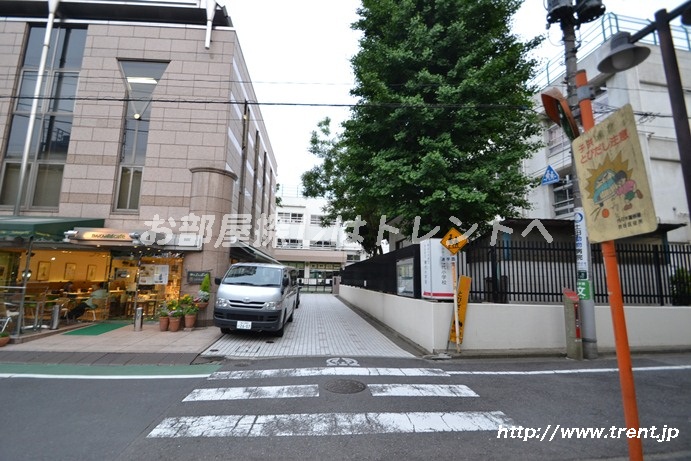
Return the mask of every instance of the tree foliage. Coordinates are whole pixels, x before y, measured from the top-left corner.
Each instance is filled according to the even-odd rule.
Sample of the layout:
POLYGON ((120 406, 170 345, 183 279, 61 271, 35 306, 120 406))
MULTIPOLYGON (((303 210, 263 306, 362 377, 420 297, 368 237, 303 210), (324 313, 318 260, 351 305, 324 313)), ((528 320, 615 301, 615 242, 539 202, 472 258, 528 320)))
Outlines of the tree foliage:
POLYGON ((324 162, 302 176, 307 196, 325 196, 329 202, 327 211, 332 219, 339 215, 349 221, 359 216, 368 224, 359 230, 365 249, 372 254, 375 249, 382 215, 405 236, 422 236, 438 225, 444 233, 451 225, 451 216, 463 222, 459 230, 466 231, 476 223, 482 227, 497 216, 512 217, 522 208, 527 208, 526 193, 532 182, 521 172, 521 164, 537 147, 533 137, 539 132, 536 114, 531 110, 533 90, 527 86, 535 64, 526 54, 538 44, 538 39, 522 44, 510 31, 510 20, 520 5, 520 0, 363 0, 354 29, 362 31, 359 53, 351 60, 357 83, 351 93, 359 98, 339 137, 333 137, 328 119, 320 123, 311 140, 312 152, 324 162))

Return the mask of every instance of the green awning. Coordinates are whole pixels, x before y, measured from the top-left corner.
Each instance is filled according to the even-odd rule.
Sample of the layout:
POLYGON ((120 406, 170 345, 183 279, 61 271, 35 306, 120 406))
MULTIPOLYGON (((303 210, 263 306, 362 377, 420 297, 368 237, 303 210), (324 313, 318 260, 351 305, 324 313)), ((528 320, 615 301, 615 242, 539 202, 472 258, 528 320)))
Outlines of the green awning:
POLYGON ((60 241, 65 237, 63 233, 76 227, 90 227, 99 228, 104 227, 104 219, 86 218, 23 216, 0 216, 0 238, 12 238, 21 237, 27 239, 32 236, 38 241, 60 241))

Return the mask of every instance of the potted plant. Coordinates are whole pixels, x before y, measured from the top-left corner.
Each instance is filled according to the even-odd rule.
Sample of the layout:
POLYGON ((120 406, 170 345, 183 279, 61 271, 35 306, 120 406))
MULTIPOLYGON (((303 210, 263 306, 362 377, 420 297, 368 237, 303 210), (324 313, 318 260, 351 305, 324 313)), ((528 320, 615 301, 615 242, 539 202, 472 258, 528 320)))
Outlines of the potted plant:
POLYGON ((210 296, 210 274, 206 273, 201 283, 197 296, 194 301, 199 309, 205 309, 208 305, 209 300, 210 296))
POLYGON ((196 322, 197 314, 199 309, 193 304, 186 307, 183 312, 184 314, 184 324, 185 328, 193 328, 196 322))
POLYGON ((168 302, 167 306, 169 313, 169 321, 168 330, 174 332, 180 329, 181 322, 183 314, 183 309, 180 303, 180 300, 172 300, 168 302))
POLYGON ((168 329, 169 325, 169 312, 166 304, 163 304, 160 309, 159 312, 159 323, 160 331, 165 331, 168 329))
POLYGON ((10 334, 6 331, 4 331, 0 333, 0 347, 2 347, 8 344, 10 340, 10 334))
POLYGON ((178 331, 180 328, 183 314, 182 310, 178 310, 170 311, 169 318, 169 323, 168 330, 172 332, 178 331))

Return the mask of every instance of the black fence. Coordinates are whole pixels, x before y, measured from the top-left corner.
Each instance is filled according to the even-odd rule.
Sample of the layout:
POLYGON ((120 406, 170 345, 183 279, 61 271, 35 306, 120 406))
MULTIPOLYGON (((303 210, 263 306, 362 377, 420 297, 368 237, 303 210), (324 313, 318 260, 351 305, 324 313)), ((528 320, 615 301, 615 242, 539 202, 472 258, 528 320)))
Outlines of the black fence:
MULTIPOLYGON (((519 242, 498 242, 494 245, 484 244, 469 244, 459 255, 460 273, 471 277, 470 302, 522 303, 562 303, 562 289, 567 288, 575 290, 577 276, 575 243, 519 242)), ((691 246, 682 244, 653 245, 639 244, 616 244, 617 258, 623 296, 625 304, 650 305, 691 305, 691 246)), ((399 294, 399 284, 397 280, 397 262, 414 256, 413 297, 421 298, 420 256, 419 245, 414 245, 348 266, 342 273, 342 284, 395 294, 399 294)), ((609 301, 602 253, 599 245, 593 244, 591 248, 592 270, 591 274, 592 294, 596 303, 606 305, 609 301)))
POLYGON ((397 261, 413 259, 414 272, 413 277, 412 297, 421 298, 420 265, 420 250, 419 245, 412 245, 398 250, 381 255, 347 266, 341 273, 341 284, 365 288, 371 290, 394 294, 399 294, 399 285, 397 277, 397 261))

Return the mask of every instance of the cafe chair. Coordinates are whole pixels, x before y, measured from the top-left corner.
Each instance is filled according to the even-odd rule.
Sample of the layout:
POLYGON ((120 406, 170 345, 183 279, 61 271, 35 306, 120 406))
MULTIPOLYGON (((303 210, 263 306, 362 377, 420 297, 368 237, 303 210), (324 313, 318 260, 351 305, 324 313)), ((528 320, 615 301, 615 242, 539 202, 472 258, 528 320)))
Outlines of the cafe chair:
POLYGON ((102 299, 96 299, 92 302, 97 306, 92 309, 87 309, 84 313, 79 319, 87 319, 87 318, 91 321, 95 322, 98 320, 107 320, 109 313, 107 298, 102 299))
POLYGON ((6 306, 4 302, 0 302, 0 333, 4 332, 7 328, 10 322, 15 322, 19 315, 19 312, 13 311, 9 311, 6 306))

